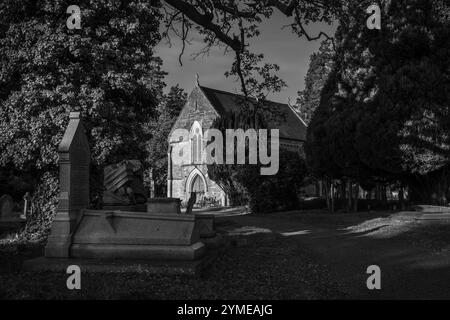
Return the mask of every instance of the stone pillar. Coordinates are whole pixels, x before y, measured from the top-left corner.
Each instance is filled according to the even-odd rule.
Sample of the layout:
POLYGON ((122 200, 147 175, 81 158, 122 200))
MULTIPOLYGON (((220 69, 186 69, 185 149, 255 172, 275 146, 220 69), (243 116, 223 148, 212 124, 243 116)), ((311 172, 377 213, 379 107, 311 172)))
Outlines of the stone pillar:
POLYGON ((58 149, 59 155, 59 179, 60 191, 57 212, 53 222, 45 252, 46 257, 69 257, 72 238, 77 222, 81 216, 83 209, 87 209, 90 203, 89 194, 89 180, 90 150, 84 127, 79 112, 71 112, 69 123, 58 149))
POLYGON ((22 218, 25 219, 27 219, 29 210, 31 207, 31 196, 29 192, 26 192, 26 193, 23 198, 24 200, 24 209, 22 218))

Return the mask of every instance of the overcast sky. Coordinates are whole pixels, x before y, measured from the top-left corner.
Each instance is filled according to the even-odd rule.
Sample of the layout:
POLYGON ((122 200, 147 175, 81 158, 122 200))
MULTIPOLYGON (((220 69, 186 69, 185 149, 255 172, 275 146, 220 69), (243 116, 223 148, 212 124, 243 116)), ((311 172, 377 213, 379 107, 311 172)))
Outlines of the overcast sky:
MULTIPOLYGON (((263 23, 261 27, 261 34, 258 38, 250 40, 251 51, 257 53, 263 53, 267 62, 279 64, 280 68, 279 75, 289 86, 279 94, 267 97, 268 99, 286 103, 289 96, 294 103, 297 96, 297 91, 304 88, 304 80, 309 64, 309 56, 318 49, 321 41, 310 42, 291 33, 289 28, 281 30, 289 21, 286 17, 276 11, 271 19, 263 23)), ((165 81, 168 87, 178 84, 188 92, 193 88, 196 72, 200 77, 200 84, 207 87, 233 92, 239 92, 239 85, 233 77, 226 78, 224 74, 229 69, 234 58, 232 53, 224 54, 223 49, 219 48, 212 49, 209 56, 192 59, 191 55, 201 50, 205 45, 193 31, 190 36, 191 40, 191 45, 187 47, 183 59, 183 66, 179 65, 178 58, 181 48, 181 41, 173 37, 171 49, 164 39, 157 48, 156 55, 160 56, 164 62, 163 69, 169 73, 166 77, 165 81)), ((316 36, 321 29, 332 34, 335 27, 322 24, 310 24, 308 29, 310 36, 316 36)))

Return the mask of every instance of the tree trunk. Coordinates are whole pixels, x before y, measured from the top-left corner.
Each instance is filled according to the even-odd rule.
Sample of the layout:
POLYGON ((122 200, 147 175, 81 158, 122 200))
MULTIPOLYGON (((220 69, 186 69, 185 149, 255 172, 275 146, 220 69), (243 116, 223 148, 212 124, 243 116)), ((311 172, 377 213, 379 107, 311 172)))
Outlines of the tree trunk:
POLYGON ((350 212, 352 211, 352 200, 353 196, 352 187, 352 182, 350 178, 348 179, 347 180, 347 211, 350 212))
POLYGON ((375 189, 375 200, 380 200, 380 185, 377 181, 375 189))
POLYGON ((331 179, 330 188, 331 204, 331 212, 334 213, 334 181, 335 180, 331 179))
POLYGON ((345 181, 341 180, 340 189, 340 197, 341 203, 344 203, 346 196, 346 190, 345 181))
POLYGON ((359 190, 359 185, 357 182, 354 188, 354 196, 353 207, 353 211, 356 212, 358 211, 358 206, 359 190))
POLYGON ((329 178, 324 179, 323 188, 325 189, 325 193, 327 209, 330 211, 331 211, 331 206, 329 194, 329 190, 328 179, 329 178))
POLYGON ((387 193, 387 189, 385 184, 383 184, 382 186, 382 190, 381 188, 382 192, 381 197, 382 201, 386 203, 387 202, 387 198, 386 193, 387 193))
POLYGON ((405 203, 404 194, 404 190, 403 185, 401 188, 400 186, 399 193, 399 202, 400 210, 404 211, 405 209, 405 203))

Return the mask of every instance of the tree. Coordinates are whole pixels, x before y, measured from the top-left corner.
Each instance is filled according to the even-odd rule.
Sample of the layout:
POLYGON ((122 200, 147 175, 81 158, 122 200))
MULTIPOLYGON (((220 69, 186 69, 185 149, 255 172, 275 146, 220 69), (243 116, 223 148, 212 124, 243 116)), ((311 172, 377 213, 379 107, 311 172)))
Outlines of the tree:
MULTIPOLYGON (((161 196, 166 195, 168 163, 167 155, 169 146, 168 139, 170 132, 177 118, 186 102, 187 94, 178 86, 171 87, 169 93, 164 96, 157 108, 157 119, 150 122, 150 129, 152 136, 148 145, 148 162, 153 170, 153 178, 155 182, 155 194, 161 196)), ((144 177, 148 185, 148 181, 150 172, 148 169, 144 177)))
POLYGON ((365 26, 365 15, 358 14, 370 1, 358 3, 349 8, 350 14, 347 22, 341 24, 337 34, 337 47, 336 66, 323 93, 321 103, 314 116, 308 131, 307 155, 310 163, 317 173, 337 177, 344 177, 361 181, 372 178, 393 181, 399 180, 410 187, 411 200, 427 203, 446 203, 449 181, 449 138, 450 102, 449 60, 450 34, 449 21, 437 14, 436 6, 445 2, 420 0, 408 1, 399 0, 383 2, 383 26, 381 31, 368 30, 365 26))
POLYGON ((81 11, 81 29, 70 30, 66 25, 66 10, 72 2, 63 0, 51 1, 46 0, 32 1, 5 0, 0 3, 0 55, 1 59, 0 78, 0 161, 1 171, 34 176, 39 185, 34 189, 52 193, 50 197, 41 193, 36 196, 37 212, 43 214, 54 211, 54 206, 49 204, 49 198, 56 199, 57 188, 48 184, 57 182, 56 176, 58 155, 57 148, 67 124, 69 111, 81 111, 86 124, 93 160, 92 191, 100 191, 101 181, 99 174, 103 165, 116 162, 125 158, 146 159, 144 144, 151 134, 144 127, 155 114, 155 108, 162 94, 164 74, 161 70, 161 60, 153 55, 153 47, 160 41, 159 26, 159 8, 145 0, 119 1, 78 1, 81 11))
POLYGON ((187 43, 190 30, 195 29, 204 37, 205 47, 199 54, 207 53, 212 46, 225 46, 225 52, 232 50, 235 54, 235 60, 228 75, 237 77, 240 81, 243 95, 261 98, 264 94, 260 92, 270 88, 282 88, 284 82, 276 74, 277 68, 275 64, 265 63, 263 54, 252 53, 246 40, 260 36, 260 25, 264 19, 270 19, 276 9, 290 20, 290 29, 300 37, 304 37, 311 41, 325 38, 333 41, 331 37, 322 31, 317 35, 310 35, 307 31, 305 26, 312 22, 320 22, 330 23, 339 17, 345 15, 346 1, 338 0, 320 0, 316 1, 300 0, 289 0, 250 1, 246 2, 235 0, 226 1, 220 0, 205 1, 201 0, 166 0, 162 1, 166 28, 163 34, 169 41, 172 34, 182 39, 183 45, 180 54, 180 61, 187 43))
POLYGON ((334 50, 331 41, 323 41, 319 49, 319 51, 311 55, 309 68, 305 80, 305 89, 298 92, 298 96, 296 106, 297 111, 305 122, 307 124, 309 124, 313 114, 319 105, 321 97, 322 90, 333 68, 334 62, 334 50))

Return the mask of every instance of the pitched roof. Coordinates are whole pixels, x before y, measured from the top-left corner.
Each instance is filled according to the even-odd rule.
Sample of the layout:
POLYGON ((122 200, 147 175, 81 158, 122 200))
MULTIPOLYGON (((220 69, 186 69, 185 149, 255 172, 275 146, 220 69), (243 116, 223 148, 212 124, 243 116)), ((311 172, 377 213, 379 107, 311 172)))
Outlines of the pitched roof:
MULTIPOLYGON (((299 115, 294 111, 292 107, 287 104, 284 104, 271 101, 264 101, 264 106, 275 115, 269 122, 269 128, 274 129, 280 129, 280 138, 302 141, 306 141, 306 125, 299 115)), ((239 104, 243 101, 244 96, 210 88, 199 86, 207 98, 219 115, 223 115, 228 112, 236 111, 240 108, 239 104)), ((252 102, 257 102, 254 98, 252 102)))

